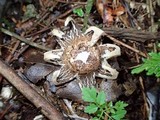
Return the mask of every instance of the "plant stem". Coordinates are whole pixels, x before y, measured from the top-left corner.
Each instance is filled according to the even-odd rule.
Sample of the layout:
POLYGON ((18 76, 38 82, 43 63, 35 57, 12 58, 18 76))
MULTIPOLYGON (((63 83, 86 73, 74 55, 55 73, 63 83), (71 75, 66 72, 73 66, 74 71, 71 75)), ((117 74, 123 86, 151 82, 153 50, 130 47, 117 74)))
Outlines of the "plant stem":
POLYGON ((103 113, 112 120, 115 120, 106 112, 103 113))
POLYGON ((84 26, 82 31, 84 32, 86 30, 88 23, 87 25, 88 21, 89 15, 91 11, 93 4, 95 0, 87 0, 87 4, 85 8, 86 9, 84 19, 84 26))

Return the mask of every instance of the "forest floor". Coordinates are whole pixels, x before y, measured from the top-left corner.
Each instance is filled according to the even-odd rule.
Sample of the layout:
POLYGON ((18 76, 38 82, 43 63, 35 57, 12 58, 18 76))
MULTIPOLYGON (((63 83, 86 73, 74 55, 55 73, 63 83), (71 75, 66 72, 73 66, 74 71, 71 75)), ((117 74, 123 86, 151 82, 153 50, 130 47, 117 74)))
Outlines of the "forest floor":
MULTIPOLYGON (((60 68, 58 66, 44 61, 44 53, 50 50, 60 49, 60 47, 51 31, 56 28, 62 30, 69 29, 64 25, 67 17, 71 16, 80 30, 85 31, 90 26, 95 26, 104 31, 107 35, 100 38, 101 44, 111 43, 120 47, 121 51, 121 55, 116 58, 115 62, 109 61, 117 70, 119 74, 116 80, 106 80, 96 77, 96 81, 101 81, 96 83, 95 87, 103 81, 105 85, 100 85, 97 90, 104 90, 107 96, 106 100, 115 102, 119 100, 123 101, 129 105, 126 108, 127 113, 124 117, 129 120, 156 120, 160 119, 160 98, 159 79, 153 75, 147 76, 145 71, 139 74, 131 74, 131 70, 142 63, 143 59, 148 57, 150 52, 160 52, 160 31, 160 4, 158 0, 140 0, 87 0, 61 0, 7 0, 9 1, 3 0, 0 3, 0 62, 0 120, 59 120, 63 119, 72 120, 86 120, 91 118, 95 115, 89 115, 84 112, 84 108, 86 105, 82 98, 80 86, 74 83, 77 80, 68 81, 58 85, 51 83, 49 79, 53 72, 60 68)), ((106 120, 110 118, 105 118, 106 120)))

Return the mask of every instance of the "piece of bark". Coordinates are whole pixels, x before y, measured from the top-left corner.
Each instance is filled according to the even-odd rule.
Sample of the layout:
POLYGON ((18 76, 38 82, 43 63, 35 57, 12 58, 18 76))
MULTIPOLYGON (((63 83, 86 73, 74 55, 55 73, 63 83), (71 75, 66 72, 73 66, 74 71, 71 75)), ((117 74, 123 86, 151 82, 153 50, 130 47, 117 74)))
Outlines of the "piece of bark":
POLYGON ((50 120, 64 120, 63 115, 59 112, 57 111, 55 106, 51 105, 47 100, 40 95, 28 84, 17 75, 14 70, 13 70, 0 59, 0 74, 6 78, 16 89, 20 92, 29 100, 38 108, 40 108, 42 113, 50 120))
POLYGON ((104 28, 103 30, 108 34, 114 37, 116 37, 122 39, 126 39, 134 41, 143 42, 151 40, 154 40, 152 39, 156 40, 160 39, 160 33, 154 33, 146 31, 138 30, 134 29, 130 29, 124 28, 125 29, 121 28, 104 28))

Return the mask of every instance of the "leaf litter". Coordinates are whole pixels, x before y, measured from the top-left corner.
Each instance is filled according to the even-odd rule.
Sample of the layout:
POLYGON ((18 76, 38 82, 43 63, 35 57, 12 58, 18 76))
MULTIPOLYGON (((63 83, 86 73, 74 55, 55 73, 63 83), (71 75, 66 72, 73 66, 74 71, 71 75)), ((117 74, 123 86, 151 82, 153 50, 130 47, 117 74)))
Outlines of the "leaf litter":
MULTIPOLYGON (((96 78, 97 82, 97 90, 103 89, 107 99, 114 102, 120 100, 124 101, 128 103, 126 118, 130 120, 135 119, 140 119, 144 120, 148 118, 148 109, 152 110, 151 106, 146 106, 147 101, 147 97, 144 93, 154 87, 158 83, 155 77, 151 76, 152 80, 146 81, 146 80, 151 79, 143 73, 139 75, 131 75, 131 69, 141 63, 144 56, 134 51, 138 50, 147 55, 148 52, 155 51, 159 52, 158 44, 159 36, 159 14, 156 12, 159 7, 159 2, 157 1, 153 5, 151 0, 149 4, 144 1, 137 1, 105 0, 95 0, 93 6, 88 14, 87 27, 92 25, 97 26, 102 29, 108 34, 121 42, 115 42, 105 36, 101 38, 102 43, 113 43, 120 46, 122 54, 115 60, 109 61, 112 67, 118 68, 119 74, 118 78, 113 81, 107 80, 103 81, 101 78, 96 78), (121 34, 116 35, 120 30, 121 34), (141 82, 140 76, 143 78, 141 82), (127 45, 133 48, 126 47, 127 45), (151 34, 148 37, 147 34, 151 34), (101 85, 102 80, 103 84, 101 85)), ((52 72, 58 69, 58 67, 43 61, 43 53, 47 51, 38 48, 34 48, 22 42, 18 42, 18 38, 0 33, 1 40, 2 40, 0 44, 1 58, 9 64, 15 71, 22 78, 44 97, 53 105, 57 107, 60 112, 62 112, 67 119, 87 119, 93 117, 83 112, 86 105, 82 99, 81 90, 78 84, 74 79, 67 83, 57 86, 49 82, 51 78, 48 77, 52 72), (68 99, 68 102, 64 101, 68 99)), ((44 47, 52 49, 56 49, 60 46, 56 43, 56 38, 50 34, 53 28, 66 29, 69 29, 63 26, 65 20, 68 16, 72 16, 77 24, 82 30, 84 23, 84 19, 87 2, 81 0, 77 1, 73 0, 69 1, 58 0, 54 1, 46 0, 40 0, 37 2, 33 0, 17 1, 5 2, 6 8, 3 12, 0 26, 26 39, 44 47), (15 8, 20 5, 19 9, 15 8)), ((42 115, 39 109, 32 104, 23 96, 2 76, 0 76, 1 92, 6 88, 12 88, 12 94, 9 98, 3 97, 4 92, 0 97, 0 101, 1 105, 0 110, 0 119, 7 119, 5 120, 14 119, 23 119, 25 120, 37 118, 38 115, 42 115), (26 117, 29 112, 30 114, 26 117)), ((48 119, 44 116, 39 116, 44 119, 48 119)))

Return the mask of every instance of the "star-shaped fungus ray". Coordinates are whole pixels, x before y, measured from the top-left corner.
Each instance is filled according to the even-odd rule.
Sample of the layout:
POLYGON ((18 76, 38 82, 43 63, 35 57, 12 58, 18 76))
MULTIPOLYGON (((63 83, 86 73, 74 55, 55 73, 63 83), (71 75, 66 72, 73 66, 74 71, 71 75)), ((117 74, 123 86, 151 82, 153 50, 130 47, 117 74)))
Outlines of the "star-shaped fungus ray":
POLYGON ((104 31, 94 26, 89 27, 84 34, 83 32, 76 27, 74 20, 70 17, 68 17, 65 22, 65 26, 69 26, 70 28, 69 30, 62 32, 61 30, 57 29, 52 30, 52 34, 57 37, 57 41, 61 48, 53 50, 44 53, 44 60, 46 61, 60 66, 60 69, 53 72, 53 78, 52 78, 55 85, 58 85, 63 84, 72 80, 77 79, 81 85, 90 86, 95 85, 96 82, 95 77, 100 77, 106 79, 116 79, 118 75, 118 70, 114 69, 108 64, 107 60, 114 57, 120 56, 121 52, 120 53, 120 49, 117 45, 111 44, 103 44, 100 42, 98 42, 101 36, 106 34, 105 33, 104 31))

